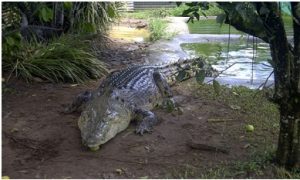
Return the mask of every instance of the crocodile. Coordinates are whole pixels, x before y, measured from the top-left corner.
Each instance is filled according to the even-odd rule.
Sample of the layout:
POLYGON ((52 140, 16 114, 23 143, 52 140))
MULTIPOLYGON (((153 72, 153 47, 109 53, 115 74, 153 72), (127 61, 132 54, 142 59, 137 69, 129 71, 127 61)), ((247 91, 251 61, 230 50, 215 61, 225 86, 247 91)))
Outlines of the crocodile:
MULTIPOLYGON (((158 105, 166 106, 168 104, 172 106, 175 104, 170 87, 176 81, 176 77, 180 71, 185 70, 197 69, 206 70, 206 74, 210 74, 211 67, 205 64, 202 58, 180 60, 175 63, 166 65, 135 65, 119 71, 112 72, 100 85, 95 91, 86 91, 79 94, 73 102, 65 111, 72 112, 84 106, 82 113, 78 121, 78 126, 81 132, 82 141, 83 145, 93 150, 98 150, 100 146, 114 137, 120 132, 124 130, 128 127, 131 120, 136 119, 139 123, 136 129, 136 133, 142 135, 147 132, 151 131, 153 127, 158 121, 155 115, 151 110, 158 105)), ((192 77, 194 71, 191 71, 185 78, 192 77)))

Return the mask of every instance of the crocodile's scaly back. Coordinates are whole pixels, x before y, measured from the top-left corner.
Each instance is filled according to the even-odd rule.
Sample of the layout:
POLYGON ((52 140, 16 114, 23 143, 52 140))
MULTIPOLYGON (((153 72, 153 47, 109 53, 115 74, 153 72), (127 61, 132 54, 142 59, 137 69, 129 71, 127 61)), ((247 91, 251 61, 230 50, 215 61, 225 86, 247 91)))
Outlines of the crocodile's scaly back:
MULTIPOLYGON (((127 68, 118 72, 115 72, 108 77, 107 80, 112 86, 119 88, 123 87, 136 89, 141 87, 145 82, 143 82, 145 77, 149 74, 149 70, 156 70, 162 74, 167 80, 169 84, 171 84, 175 83, 176 79, 176 77, 180 71, 184 69, 188 70, 192 68, 204 68, 205 64, 205 60, 203 58, 197 57, 199 58, 187 59, 180 59, 177 61, 172 63, 160 65, 135 65, 127 68)), ((103 83, 102 86, 103 87, 108 85, 103 83)), ((210 67, 205 67, 206 69, 210 67)), ((193 76, 191 73, 191 77, 193 76)))

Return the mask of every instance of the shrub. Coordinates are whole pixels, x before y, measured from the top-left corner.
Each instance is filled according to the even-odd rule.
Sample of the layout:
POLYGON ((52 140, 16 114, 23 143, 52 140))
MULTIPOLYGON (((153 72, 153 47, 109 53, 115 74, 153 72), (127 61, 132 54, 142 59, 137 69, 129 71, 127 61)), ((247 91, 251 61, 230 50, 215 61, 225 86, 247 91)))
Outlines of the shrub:
POLYGON ((151 41, 155 41, 161 39, 165 36, 166 36, 166 32, 167 24, 165 20, 157 19, 151 19, 149 24, 150 38, 151 41))
POLYGON ((28 81, 32 81, 36 77, 53 82, 72 82, 81 83, 89 79, 98 78, 105 74, 107 71, 104 64, 96 58, 92 53, 87 50, 89 42, 70 36, 62 36, 62 37, 47 44, 45 44, 34 42, 29 43, 25 42, 21 43, 18 50, 7 56, 7 52, 3 52, 3 71, 10 71, 10 76, 14 73, 16 77, 20 77, 28 81))

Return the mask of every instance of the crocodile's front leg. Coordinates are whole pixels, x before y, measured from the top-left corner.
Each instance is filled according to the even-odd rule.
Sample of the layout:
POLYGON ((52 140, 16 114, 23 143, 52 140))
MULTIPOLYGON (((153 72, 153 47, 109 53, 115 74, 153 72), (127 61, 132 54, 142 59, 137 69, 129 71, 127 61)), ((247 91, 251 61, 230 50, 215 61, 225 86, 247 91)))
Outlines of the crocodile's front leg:
POLYGON ((139 134, 143 135, 145 132, 149 132, 151 131, 153 127, 158 121, 154 113, 150 111, 142 109, 137 109, 134 111, 135 115, 135 119, 140 121, 140 122, 136 129, 136 133, 139 134))
POLYGON ((71 113, 77 110, 82 106, 92 99, 92 92, 90 91, 87 91, 80 93, 69 106, 65 108, 64 112, 67 113, 71 113))

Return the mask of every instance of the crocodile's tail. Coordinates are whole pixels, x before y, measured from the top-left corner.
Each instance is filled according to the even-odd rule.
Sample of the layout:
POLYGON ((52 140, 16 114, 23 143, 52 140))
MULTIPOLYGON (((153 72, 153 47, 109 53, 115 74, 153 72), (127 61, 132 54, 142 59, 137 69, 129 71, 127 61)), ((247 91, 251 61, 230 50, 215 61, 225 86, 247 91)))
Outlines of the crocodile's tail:
POLYGON ((160 66, 159 71, 165 76, 167 80, 170 85, 174 84, 175 82, 182 81, 189 79, 195 76, 197 71, 198 72, 202 70, 203 72, 204 70, 205 76, 211 77, 215 72, 215 71, 206 61, 204 57, 196 57, 198 58, 185 59, 181 59, 178 61, 174 63, 160 66), (180 75, 179 77, 179 73, 181 73, 180 75))

